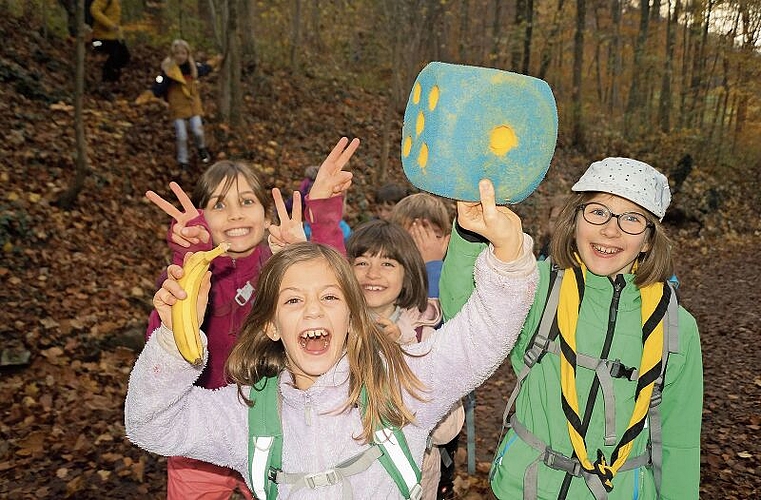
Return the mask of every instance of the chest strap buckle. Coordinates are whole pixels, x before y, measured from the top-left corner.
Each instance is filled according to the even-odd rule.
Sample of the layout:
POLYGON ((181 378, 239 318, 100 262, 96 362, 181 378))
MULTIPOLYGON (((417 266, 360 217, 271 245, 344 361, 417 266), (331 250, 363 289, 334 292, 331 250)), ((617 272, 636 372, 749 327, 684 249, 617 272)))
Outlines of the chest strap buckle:
POLYGON ((580 477, 582 469, 580 462, 578 460, 569 458, 562 454, 555 451, 551 448, 547 446, 544 452, 543 460, 544 464, 553 469, 563 471, 572 474, 573 476, 580 477))
POLYGON ((334 469, 331 469, 326 471, 304 476, 304 480, 307 486, 311 489, 315 489, 321 487, 330 486, 336 484, 341 480, 338 474, 334 469))

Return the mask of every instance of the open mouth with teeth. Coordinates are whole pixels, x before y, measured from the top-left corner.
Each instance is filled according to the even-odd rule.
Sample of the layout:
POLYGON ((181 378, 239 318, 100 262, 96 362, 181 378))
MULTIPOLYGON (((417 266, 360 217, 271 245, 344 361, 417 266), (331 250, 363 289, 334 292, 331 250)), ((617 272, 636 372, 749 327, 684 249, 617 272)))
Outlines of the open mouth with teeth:
POLYGON ((608 247, 604 247, 596 244, 592 244, 591 246, 594 251, 600 254, 607 255, 614 255, 620 252, 620 249, 616 248, 608 247))
POLYGON ((250 233, 250 229, 245 227, 241 228, 236 228, 225 231, 225 235, 232 238, 233 237, 239 237, 248 235, 250 233))
POLYGON ((317 329, 315 330, 309 330, 305 331, 300 335, 299 342, 300 347, 310 354, 322 354, 329 348, 331 335, 327 330, 321 329, 317 329))

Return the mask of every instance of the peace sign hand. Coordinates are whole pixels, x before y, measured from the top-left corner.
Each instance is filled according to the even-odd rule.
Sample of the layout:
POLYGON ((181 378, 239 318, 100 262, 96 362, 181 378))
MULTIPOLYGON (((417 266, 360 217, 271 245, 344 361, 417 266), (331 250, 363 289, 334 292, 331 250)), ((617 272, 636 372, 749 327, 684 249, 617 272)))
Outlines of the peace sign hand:
POLYGON ((172 241, 182 247, 188 248, 192 245, 196 245, 200 243, 208 243, 210 238, 208 231, 203 226, 197 225, 188 227, 187 223, 191 220, 199 216, 199 212, 183 189, 174 181, 170 183, 170 188, 179 201, 184 211, 180 211, 172 204, 153 191, 150 190, 146 192, 146 197, 157 206, 176 221, 172 228, 172 241))
POLYGON ((523 243, 521 219, 506 206, 496 206, 494 186, 489 179, 482 179, 479 183, 480 202, 457 202, 457 219, 460 226, 466 229, 477 233, 490 241, 494 247, 494 255, 503 262, 511 262, 520 256, 523 243))
POLYGON ((278 252, 290 244, 300 242, 307 241, 302 221, 302 213, 301 194, 296 189, 293 193, 292 215, 289 216, 281 193, 278 188, 272 188, 272 194, 280 225, 270 224, 269 231, 268 243, 273 254, 278 252))
POLYGON ((348 138, 342 137, 321 165, 309 193, 310 199, 324 199, 339 195, 347 190, 351 184, 353 174, 342 170, 358 147, 360 143, 360 139, 356 138, 349 142, 348 138))

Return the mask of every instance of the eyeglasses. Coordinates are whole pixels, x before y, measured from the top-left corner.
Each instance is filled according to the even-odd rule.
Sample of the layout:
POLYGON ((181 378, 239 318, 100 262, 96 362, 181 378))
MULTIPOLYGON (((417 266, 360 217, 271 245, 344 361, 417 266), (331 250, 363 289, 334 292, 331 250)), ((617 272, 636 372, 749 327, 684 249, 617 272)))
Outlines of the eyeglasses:
POLYGON ((615 214, 606 206, 600 203, 594 202, 590 202, 578 206, 576 209, 582 211, 584 220, 589 223, 595 225, 604 225, 614 216, 617 220, 618 227, 624 232, 633 235, 638 235, 642 233, 649 227, 655 226, 645 215, 637 212, 627 212, 620 214, 615 214))

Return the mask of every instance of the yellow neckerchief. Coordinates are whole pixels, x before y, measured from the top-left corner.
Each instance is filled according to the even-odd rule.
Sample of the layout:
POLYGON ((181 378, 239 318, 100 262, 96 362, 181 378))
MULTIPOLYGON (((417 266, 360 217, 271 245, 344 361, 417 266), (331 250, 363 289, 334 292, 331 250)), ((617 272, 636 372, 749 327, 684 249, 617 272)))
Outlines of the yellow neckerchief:
MULTIPOLYGON (((641 306, 643 349, 635 395, 635 404, 628 427, 611 455, 609 466, 601 450, 597 450, 597 459, 593 464, 589 459, 584 438, 581 433, 581 419, 579 415, 578 397, 576 387, 576 334, 580 305, 579 289, 574 269, 567 269, 562 280, 557 314, 560 344, 561 403, 568 422, 569 436, 575 452, 583 468, 599 477, 608 492, 613 488, 612 479, 629 456, 634 440, 644 428, 654 384, 661 371, 664 328, 663 319, 667 308, 663 305, 664 293, 664 283, 657 283, 640 288, 642 306, 641 306)), ((581 276, 586 279, 586 267, 581 263, 581 276)), ((670 297, 666 296, 665 305, 670 297)))

